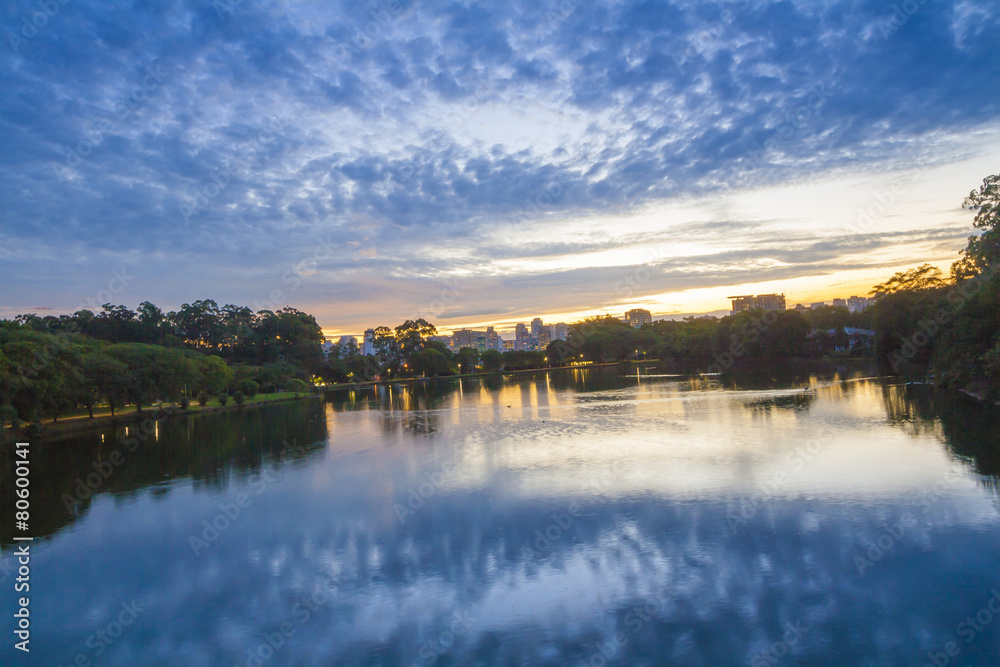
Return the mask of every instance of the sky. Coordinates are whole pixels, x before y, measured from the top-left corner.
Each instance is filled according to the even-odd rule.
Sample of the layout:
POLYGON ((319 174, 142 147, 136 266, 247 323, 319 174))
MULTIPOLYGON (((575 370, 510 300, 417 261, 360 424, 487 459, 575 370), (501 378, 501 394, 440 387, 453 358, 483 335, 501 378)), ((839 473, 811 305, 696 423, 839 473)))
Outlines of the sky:
POLYGON ((1000 12, 995 1, 883 3, 860 0, 676 2, 463 2, 223 0, 94 3, 83 0, 11 0, 0 11, 0 315, 69 313, 109 302, 134 307, 146 299, 169 311, 199 299, 273 309, 292 306, 313 314, 329 336, 422 317, 445 329, 493 324, 503 329, 538 316, 551 323, 644 306, 660 317, 727 311, 729 295, 783 292, 791 305, 865 293, 893 273, 928 261, 946 269, 974 231, 961 200, 988 175, 1000 172, 1000 12))

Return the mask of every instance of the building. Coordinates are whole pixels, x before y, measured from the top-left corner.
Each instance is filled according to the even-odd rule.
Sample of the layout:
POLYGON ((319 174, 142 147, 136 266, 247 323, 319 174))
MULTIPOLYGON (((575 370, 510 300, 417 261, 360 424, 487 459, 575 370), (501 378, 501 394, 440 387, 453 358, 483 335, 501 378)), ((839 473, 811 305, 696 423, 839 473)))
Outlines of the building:
POLYGON ((365 329, 363 340, 363 348, 362 350, 363 354, 369 356, 374 355, 373 338, 374 340, 374 329, 365 329))
POLYGON ((531 337, 535 339, 539 338, 543 325, 543 320, 539 317, 535 317, 531 322, 531 337))
POLYGON ((795 305, 794 310, 800 312, 804 312, 809 309, 808 308, 802 304, 800 303, 795 305))
POLYGON ((752 310, 780 311, 784 311, 786 308, 785 298, 784 294, 765 294, 761 295, 732 296, 727 298, 732 301, 732 315, 742 312, 752 310))
POLYGON ((832 306, 837 307, 842 307, 847 308, 847 301, 844 299, 835 298, 832 302, 832 306))
POLYGON ((551 337, 553 341, 556 340, 560 340, 565 341, 568 337, 568 325, 565 323, 558 323, 552 326, 552 333, 551 337))
POLYGON ((631 326, 635 328, 639 328, 644 324, 652 324, 652 318, 650 310, 640 309, 633 309, 625 312, 625 321, 631 326))
POLYGON ((551 342, 551 326, 543 326, 539 332, 536 344, 537 344, 537 349, 541 350, 545 350, 551 342))
POLYGON ((826 306, 825 302, 815 302, 810 304, 810 308, 813 309, 817 309, 822 308, 826 306))
POLYGON ((503 351, 513 351, 515 348, 515 340, 511 339, 511 340, 502 340, 503 346, 503 351))
POLYGON ((357 338, 353 336, 340 336, 338 343, 341 347, 346 347, 352 344, 357 347, 357 338))
POLYGON ((527 326, 521 322, 515 325, 515 345, 514 349, 520 351, 525 351, 529 349, 529 336, 527 326))
POLYGON ((453 347, 457 350, 467 347, 471 348, 475 347, 475 336, 476 332, 464 328, 453 333, 453 347))
POLYGON ((874 299, 858 296, 851 296, 847 301, 847 306, 851 313, 864 311, 867 308, 873 303, 874 299))
POLYGON ((492 326, 488 326, 486 332, 486 349, 502 351, 503 348, 502 341, 499 335, 492 326))

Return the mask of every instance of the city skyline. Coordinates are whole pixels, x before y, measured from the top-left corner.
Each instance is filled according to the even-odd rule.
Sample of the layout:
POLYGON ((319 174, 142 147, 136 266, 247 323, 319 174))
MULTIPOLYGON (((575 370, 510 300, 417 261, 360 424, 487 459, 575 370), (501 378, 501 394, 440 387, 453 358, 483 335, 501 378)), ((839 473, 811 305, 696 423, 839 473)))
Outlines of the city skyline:
MULTIPOLYGON (((541 320, 546 327, 569 326, 583 320, 553 322, 545 320, 542 315, 522 320, 509 322, 507 327, 501 328, 495 323, 480 325, 460 326, 453 328, 439 327, 435 322, 427 320, 430 324, 434 324, 438 331, 438 337, 454 335, 458 331, 477 331, 496 330, 497 335, 504 341, 516 341, 518 328, 522 324, 529 332, 528 323, 534 320, 541 320)), ((785 294, 777 295, 770 294, 761 296, 782 296, 783 310, 806 310, 823 306, 842 306, 853 313, 866 308, 872 304, 875 298, 867 295, 842 295, 819 301, 797 302, 786 298, 785 294)), ((703 317, 708 316, 720 318, 735 313, 731 307, 704 313, 690 313, 678 314, 660 313, 638 308, 632 310, 647 313, 651 322, 662 320, 679 320, 689 317, 703 317)), ((360 347, 367 332, 373 330, 373 325, 358 333, 330 332, 324 330, 327 341, 348 337, 355 338, 360 347)), ((618 314, 605 311, 596 315, 613 317, 629 323, 629 312, 618 314)), ((393 327, 403 322, 384 323, 376 325, 393 327)))

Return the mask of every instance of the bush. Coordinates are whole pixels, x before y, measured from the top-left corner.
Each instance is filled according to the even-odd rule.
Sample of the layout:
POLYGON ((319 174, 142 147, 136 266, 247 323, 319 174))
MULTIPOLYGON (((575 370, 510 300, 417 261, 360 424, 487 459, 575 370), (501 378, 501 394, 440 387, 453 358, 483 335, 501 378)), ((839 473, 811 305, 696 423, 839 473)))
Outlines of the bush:
POLYGON ((203 390, 198 392, 197 397, 198 402, 202 407, 206 406, 209 400, 209 394, 203 390))
POLYGON ((260 389, 260 385, 256 381, 249 379, 244 379, 234 383, 234 398, 236 393, 242 393, 246 399, 251 399, 259 393, 260 389))
POLYGON ((308 391, 308 385, 303 381, 299 379, 290 379, 285 384, 285 390, 292 392, 299 393, 308 391))
POLYGON ((228 403, 229 398, 228 394, 225 393, 221 393, 218 398, 219 398, 219 402, 221 406, 226 406, 228 403))
POLYGON ((180 409, 185 410, 189 409, 190 405, 190 399, 186 396, 182 396, 179 403, 180 409))
POLYGON ((233 398, 237 406, 244 406, 246 398, 242 391, 236 390, 233 395, 233 398))

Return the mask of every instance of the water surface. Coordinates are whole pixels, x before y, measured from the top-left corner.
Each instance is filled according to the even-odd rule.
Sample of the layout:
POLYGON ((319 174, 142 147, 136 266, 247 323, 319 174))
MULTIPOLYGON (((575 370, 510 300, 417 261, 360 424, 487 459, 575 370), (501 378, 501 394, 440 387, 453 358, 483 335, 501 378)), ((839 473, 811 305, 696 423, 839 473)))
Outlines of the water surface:
MULTIPOLYGON (((851 375, 777 378, 771 370, 734 380, 678 376, 650 364, 641 375, 605 368, 376 388, 236 413, 160 420, 144 440, 109 429, 33 446, 32 664, 132 665, 515 665, 1000 664, 1000 612, 1000 582, 999 421, 996 410, 928 388, 851 375)), ((0 663, 14 662, 13 642, 4 640, 0 663)), ((10 527, 4 524, 4 563, 11 563, 10 527)), ((5 600, 13 596, 10 576, 2 574, 5 600)), ((0 630, 11 638, 12 619, 5 613, 0 630)), ((4 489, 13 478, 5 456, 4 489)))

